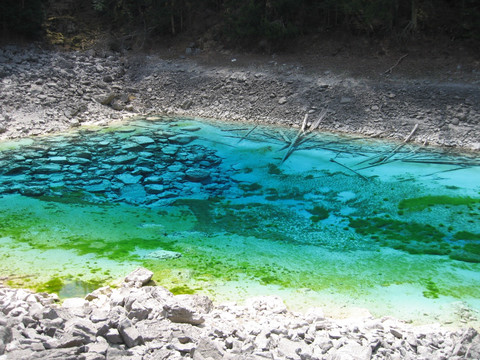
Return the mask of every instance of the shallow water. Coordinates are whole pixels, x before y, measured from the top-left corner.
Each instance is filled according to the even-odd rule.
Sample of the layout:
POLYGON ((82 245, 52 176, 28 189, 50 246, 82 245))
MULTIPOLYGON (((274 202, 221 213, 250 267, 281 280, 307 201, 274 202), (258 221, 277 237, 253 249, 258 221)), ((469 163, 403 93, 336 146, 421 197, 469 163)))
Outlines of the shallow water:
POLYGON ((153 270, 155 280, 175 293, 205 293, 219 300, 239 300, 257 294, 278 294, 295 310, 320 305, 332 316, 344 316, 361 313, 364 307, 377 316, 390 315, 418 323, 433 322, 478 325, 477 318, 480 302, 480 169, 477 158, 407 145, 393 153, 398 144, 318 133, 310 138, 284 162, 285 138, 293 139, 297 130, 259 126, 249 133, 253 126, 164 117, 156 120, 139 119, 105 128, 90 128, 71 133, 0 144, 0 274, 8 284, 58 292, 62 297, 79 296, 102 284, 111 283, 140 265, 153 270))

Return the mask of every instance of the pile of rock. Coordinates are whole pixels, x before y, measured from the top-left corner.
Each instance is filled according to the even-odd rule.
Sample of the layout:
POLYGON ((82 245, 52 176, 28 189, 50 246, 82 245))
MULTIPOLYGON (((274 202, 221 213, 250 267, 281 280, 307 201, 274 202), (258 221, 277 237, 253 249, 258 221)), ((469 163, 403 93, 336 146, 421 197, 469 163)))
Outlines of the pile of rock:
MULTIPOLYGON (((135 128, 122 129, 117 132, 78 132, 65 137, 37 138, 30 145, 0 153, 0 194, 17 193, 30 196, 61 195, 60 190, 67 194, 82 191, 90 194, 89 202, 123 202, 154 207, 159 207, 173 201, 182 195, 198 199, 220 196, 232 186, 231 169, 222 165, 222 159, 211 149, 193 142, 196 138, 190 129, 164 131, 153 126, 142 130, 141 135, 134 132, 135 128)), ((168 121, 163 127, 168 128, 168 121)))
POLYGON ((188 358, 199 359, 338 359, 478 359, 480 355, 480 337, 474 329, 452 331, 435 326, 419 328, 404 324, 390 318, 376 319, 371 318, 340 320, 327 319, 319 309, 313 309, 305 314, 289 312, 280 299, 273 297, 252 298, 243 305, 229 304, 214 306, 208 297, 199 295, 173 295, 161 286, 150 286, 152 273, 145 269, 139 268, 126 277, 122 286, 115 289, 108 287, 101 288, 83 298, 66 299, 60 307, 52 295, 31 293, 20 289, 0 288, 0 359, 82 359, 91 360, 114 359, 175 359, 188 358))

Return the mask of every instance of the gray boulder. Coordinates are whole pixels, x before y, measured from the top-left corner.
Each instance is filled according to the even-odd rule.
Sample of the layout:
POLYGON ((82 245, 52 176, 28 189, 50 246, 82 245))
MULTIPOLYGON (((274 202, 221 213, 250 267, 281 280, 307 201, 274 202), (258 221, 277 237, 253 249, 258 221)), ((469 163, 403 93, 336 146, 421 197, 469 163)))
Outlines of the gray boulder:
POLYGON ((126 286, 139 288, 145 285, 151 280, 153 276, 153 272, 147 269, 140 267, 139 267, 131 273, 124 279, 124 283, 126 286))
POLYGON ((178 323, 186 323, 194 325, 201 325, 205 320, 203 315, 204 315, 210 312, 213 306, 212 302, 208 297, 201 295, 179 295, 174 297, 163 306, 166 316, 170 321, 178 323))
POLYGON ((124 319, 119 323, 118 327, 118 331, 127 347, 131 348, 144 343, 143 337, 140 334, 137 329, 132 323, 129 319, 124 319))

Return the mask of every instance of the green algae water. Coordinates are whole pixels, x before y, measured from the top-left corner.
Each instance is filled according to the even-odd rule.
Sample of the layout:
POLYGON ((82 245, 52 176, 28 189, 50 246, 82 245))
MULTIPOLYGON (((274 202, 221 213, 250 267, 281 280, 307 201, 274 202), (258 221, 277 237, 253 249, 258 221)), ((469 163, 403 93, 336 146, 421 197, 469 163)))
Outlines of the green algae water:
POLYGON ((297 131, 272 127, 222 123, 197 119, 157 117, 150 119, 139 119, 103 128, 87 128, 69 133, 0 144, 0 277, 8 285, 58 293, 61 297, 82 296, 101 285, 114 283, 138 266, 144 266, 155 272, 154 280, 175 293, 204 293, 218 300, 241 300, 254 295, 280 295, 294 310, 321 305, 330 316, 354 315, 366 309, 376 316, 390 315, 418 323, 436 322, 476 326, 480 302, 480 164, 475 156, 446 153, 438 149, 351 138, 319 133, 303 138, 287 161, 281 162, 297 131))

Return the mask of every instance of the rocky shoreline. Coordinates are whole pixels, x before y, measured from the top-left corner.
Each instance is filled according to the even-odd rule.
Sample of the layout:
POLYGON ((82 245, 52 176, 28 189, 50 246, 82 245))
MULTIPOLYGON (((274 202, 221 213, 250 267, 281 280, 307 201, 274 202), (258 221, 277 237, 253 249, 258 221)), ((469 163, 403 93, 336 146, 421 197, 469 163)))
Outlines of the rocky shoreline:
POLYGON ((478 359, 480 355, 480 335, 473 329, 449 330, 436 326, 413 327, 389 317, 377 319, 371 317, 345 320, 328 319, 320 309, 312 309, 303 315, 289 311, 281 300, 275 297, 250 298, 244 305, 228 304, 214 305, 208 297, 200 295, 173 295, 167 290, 151 283, 153 273, 143 268, 139 268, 126 277, 119 288, 102 287, 82 298, 69 298, 59 305, 56 296, 43 293, 36 294, 22 289, 0 288, 0 359, 80 359, 91 360, 114 359, 179 359, 183 358, 204 359, 334 359, 338 360, 357 359, 478 359))
POLYGON ((140 114, 171 114, 227 120, 277 124, 288 126, 299 126, 306 112, 310 113, 312 121, 326 108, 329 112, 320 125, 320 130, 357 134, 403 140, 417 123, 420 127, 411 140, 418 143, 431 144, 479 151, 480 89, 476 84, 438 83, 428 80, 387 79, 380 81, 350 78, 332 71, 313 73, 296 64, 280 64, 273 60, 260 66, 240 67, 231 61, 215 66, 200 65, 193 55, 173 60, 164 60, 158 56, 140 55, 121 55, 117 53, 91 50, 84 52, 61 52, 41 49, 32 45, 28 47, 6 46, 0 49, 0 139, 17 138, 64 130, 84 124, 102 124, 140 114))

